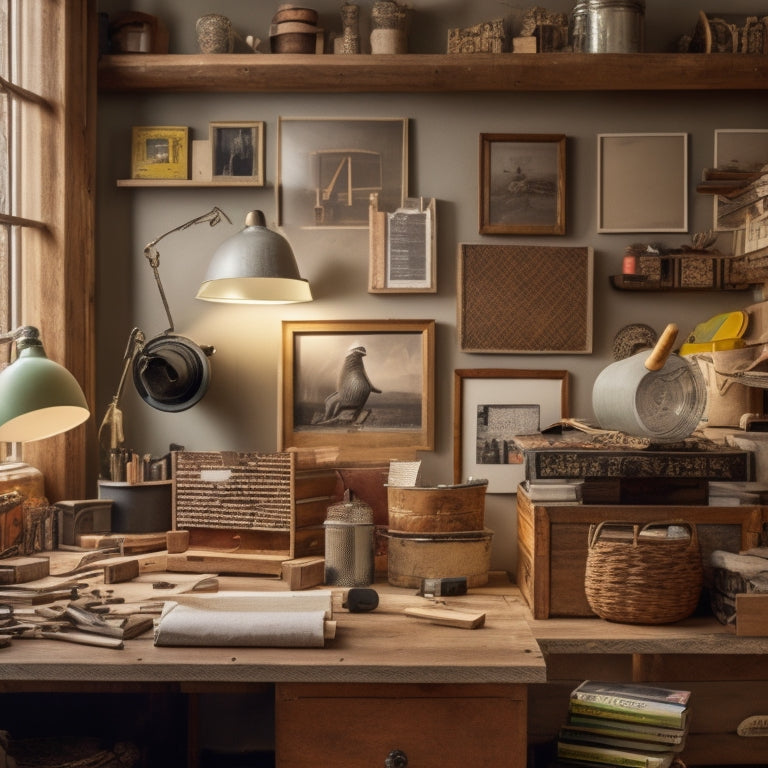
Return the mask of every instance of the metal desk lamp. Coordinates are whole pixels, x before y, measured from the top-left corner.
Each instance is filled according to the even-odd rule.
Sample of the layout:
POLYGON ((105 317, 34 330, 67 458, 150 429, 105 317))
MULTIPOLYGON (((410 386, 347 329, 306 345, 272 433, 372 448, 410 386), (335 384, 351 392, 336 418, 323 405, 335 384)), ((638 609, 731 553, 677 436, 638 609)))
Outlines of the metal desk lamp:
MULTIPOLYGON (((99 442, 103 453, 123 447, 122 415, 119 408, 119 401, 128 369, 133 368, 133 380, 139 394, 150 406, 163 411, 182 411, 197 403, 206 392, 210 379, 209 357, 216 351, 212 346, 202 347, 174 332, 174 324, 159 273, 160 255, 156 247, 161 240, 171 234, 201 223, 218 224, 222 217, 232 223, 221 209, 214 207, 211 211, 170 230, 145 246, 144 254, 153 271, 169 323, 167 330, 147 342, 139 329, 133 328, 123 360, 123 369, 119 385, 100 427, 99 442)), ((309 284, 301 278, 291 247, 281 235, 267 228, 262 211, 250 211, 247 216, 244 229, 221 244, 215 252, 197 297, 207 301, 231 303, 293 303, 313 300, 309 284)), ((102 454, 102 473, 107 468, 102 454)))
POLYGON ((84 394, 74 376, 62 366, 46 357, 38 329, 30 326, 24 326, 0 336, 0 344, 16 343, 17 358, 0 373, 0 442, 30 442, 46 438, 72 429, 87 420, 90 414, 84 394))

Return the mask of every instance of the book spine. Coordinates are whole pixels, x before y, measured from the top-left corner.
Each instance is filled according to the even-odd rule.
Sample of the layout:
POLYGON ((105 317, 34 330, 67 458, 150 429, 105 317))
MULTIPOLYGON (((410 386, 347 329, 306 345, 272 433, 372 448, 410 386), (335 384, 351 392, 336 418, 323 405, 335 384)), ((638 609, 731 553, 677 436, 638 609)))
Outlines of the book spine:
POLYGON ((658 712, 645 709, 636 709, 628 710, 607 704, 588 702, 577 699, 571 699, 569 706, 572 713, 618 720, 676 728, 684 728, 685 712, 658 712))
POLYGON ((575 715, 571 718, 572 727, 581 728, 585 731, 607 736, 621 738, 630 738, 673 746, 678 745, 684 740, 684 732, 680 729, 669 729, 669 733, 665 728, 619 721, 612 721, 602 718, 598 720, 594 718, 575 715))
POLYGON ((647 711, 651 712, 676 715, 685 709, 685 705, 661 701, 656 701, 646 698, 620 694, 575 691, 571 694, 574 699, 590 703, 607 706, 629 711, 647 711))
POLYGON ((625 768, 661 768, 663 761, 645 756, 641 754, 634 755, 611 749, 602 749, 596 746, 576 745, 558 741, 557 750, 558 757, 625 768))

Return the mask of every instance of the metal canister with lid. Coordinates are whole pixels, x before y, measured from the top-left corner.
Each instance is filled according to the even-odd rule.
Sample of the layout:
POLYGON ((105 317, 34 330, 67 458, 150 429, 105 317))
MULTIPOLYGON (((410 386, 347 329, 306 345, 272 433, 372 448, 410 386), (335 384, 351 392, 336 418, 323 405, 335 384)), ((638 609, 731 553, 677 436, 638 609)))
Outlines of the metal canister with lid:
POLYGON ((325 534, 325 584, 349 587, 366 587, 374 582, 374 517, 372 508, 362 500, 344 501, 343 502, 329 506, 324 524, 325 534))
POLYGON ((579 0, 573 8, 571 20, 571 30, 573 51, 585 53, 629 53, 642 52, 644 48, 644 26, 645 4, 644 0, 579 0))

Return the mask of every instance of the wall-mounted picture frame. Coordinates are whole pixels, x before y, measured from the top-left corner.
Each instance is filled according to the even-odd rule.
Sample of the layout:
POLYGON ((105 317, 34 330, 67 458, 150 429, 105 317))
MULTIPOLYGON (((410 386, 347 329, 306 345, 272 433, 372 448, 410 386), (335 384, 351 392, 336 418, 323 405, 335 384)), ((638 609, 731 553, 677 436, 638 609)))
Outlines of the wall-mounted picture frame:
POLYGON ((243 183, 252 186, 264 186, 264 141, 265 125, 263 121, 240 122, 230 121, 209 122, 209 131, 211 154, 211 177, 213 181, 225 183, 243 183))
POLYGON ((480 137, 479 220, 479 233, 486 234, 563 235, 566 231, 566 136, 562 134, 516 134, 482 133, 480 137))
POLYGON ((436 198, 408 198, 403 207, 393 212, 383 212, 378 210, 378 194, 372 193, 369 206, 369 293, 433 293, 437 292, 436 275, 437 250, 436 245, 436 198))
POLYGON ((526 478, 523 454, 515 447, 513 439, 515 435, 535 433, 569 416, 569 373, 565 370, 493 369, 458 369, 454 371, 454 436, 453 434, 454 483, 466 482, 468 478, 488 479, 488 493, 515 493, 518 485, 526 478))
POLYGON ((282 321, 281 408, 280 442, 282 450, 293 447, 337 446, 342 454, 389 451, 395 459, 397 449, 434 450, 434 366, 435 320, 353 320, 349 321, 282 321))
POLYGON ((368 229, 369 223, 369 200, 372 193, 377 193, 380 210, 393 211, 402 206, 407 196, 408 138, 408 118, 304 118, 278 117, 278 163, 277 202, 279 225, 321 229, 344 228, 368 229))
POLYGON ((185 126, 132 126, 132 152, 131 179, 163 179, 170 180, 189 179, 189 128, 185 126))
POLYGON ((592 248, 584 246, 559 247, 550 246, 478 244, 459 244, 457 275, 458 331, 460 347, 464 352, 511 354, 586 354, 592 352, 593 330, 594 255, 592 248))
MULTIPOLYGON (((768 163, 768 129, 717 129, 714 133, 714 168, 723 171, 758 172, 768 163)), ((714 221, 713 228, 717 231, 736 231, 743 228, 746 214, 756 217, 763 213, 757 200, 745 200, 743 196, 732 198, 714 195, 714 221)))
POLYGON ((597 232, 605 233, 688 232, 688 133, 612 133, 597 135, 597 232))

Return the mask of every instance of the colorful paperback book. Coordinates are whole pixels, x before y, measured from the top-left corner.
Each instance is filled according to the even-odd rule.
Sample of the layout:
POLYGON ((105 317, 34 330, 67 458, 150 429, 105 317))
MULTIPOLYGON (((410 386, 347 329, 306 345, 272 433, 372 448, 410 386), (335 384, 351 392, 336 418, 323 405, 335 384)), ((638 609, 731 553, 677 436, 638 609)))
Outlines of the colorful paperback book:
POLYGON ((569 720, 569 725, 587 731, 620 738, 625 738, 656 742, 681 749, 687 733, 685 729, 657 726, 583 715, 572 714, 569 720))
POLYGON ((690 691, 659 688, 644 685, 617 683, 603 683, 592 681, 585 681, 571 692, 569 707, 571 713, 634 722, 684 729, 687 725, 690 691))
POLYGON ((671 753, 650 754, 595 745, 564 742, 558 741, 557 748, 557 757, 567 760, 575 760, 587 763, 602 765, 615 766, 619 768, 670 768, 675 756, 671 753))

